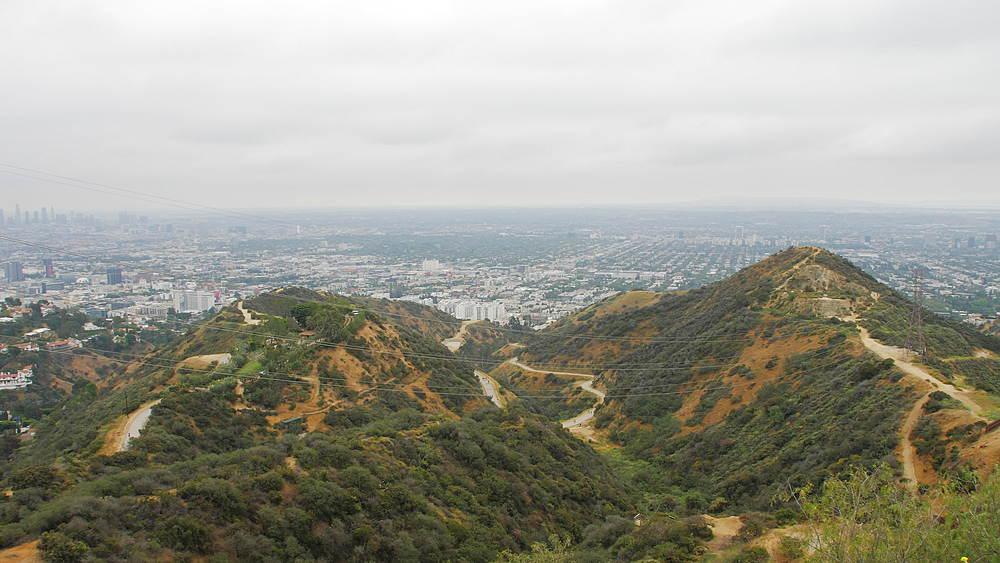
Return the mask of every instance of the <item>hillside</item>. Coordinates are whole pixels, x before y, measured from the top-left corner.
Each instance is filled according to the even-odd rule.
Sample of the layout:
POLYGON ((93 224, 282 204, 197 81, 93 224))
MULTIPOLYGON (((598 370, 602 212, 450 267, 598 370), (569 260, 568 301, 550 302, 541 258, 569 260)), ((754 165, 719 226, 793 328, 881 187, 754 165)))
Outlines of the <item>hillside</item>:
POLYGON ((840 526, 837 487, 864 486, 866 471, 926 504, 966 502, 958 495, 984 487, 976 503, 990 503, 998 477, 987 477, 1000 458, 1000 432, 988 429, 999 413, 997 339, 926 313, 928 355, 916 357, 897 347, 910 308, 908 301, 838 257, 816 248, 792 248, 708 287, 676 293, 627 292, 593 305, 537 334, 505 330, 487 323, 461 322, 423 305, 346 297, 289 287, 233 304, 166 345, 126 352, 92 349, 35 358, 47 375, 72 384, 49 398, 30 440, 8 443, 0 505, 0 546, 62 560, 312 560, 367 561, 699 560, 704 552, 752 560, 753 549, 775 550, 817 525, 833 547, 840 526), (794 498, 801 491, 821 491, 818 503, 832 506, 828 520, 807 519, 794 498), (947 482, 952 487, 940 497, 933 486, 947 482))
MULTIPOLYGON (((872 467, 885 461, 902 475, 926 483, 973 470, 984 476, 1000 458, 994 435, 984 435, 985 422, 1000 414, 995 378, 1000 340, 925 312, 927 357, 910 358, 896 348, 905 338, 910 302, 841 258, 817 248, 791 248, 717 283, 680 294, 625 293, 594 305, 534 336, 518 354, 520 362, 549 376, 532 375, 508 362, 494 372, 498 378, 531 388, 537 396, 547 389, 565 393, 567 387, 550 373, 561 371, 592 374, 608 397, 597 409, 593 424, 598 437, 629 459, 652 462, 667 482, 699 493, 684 493, 682 500, 695 506, 737 509, 773 509, 772 498, 784 488, 822 482, 828 475, 852 464, 872 467), (935 388, 958 399, 933 404, 948 421, 923 421, 932 414, 920 409, 935 388)), ((557 407, 537 399, 534 409, 560 417, 579 406, 579 395, 557 407)), ((677 489, 663 488, 649 503, 677 502, 677 489)))
MULTIPOLYGON (((315 427, 324 425, 323 417, 334 405, 347 406, 375 403, 397 410, 406 407, 451 417, 486 404, 476 393, 478 387, 470 370, 455 360, 434 340, 424 335, 428 323, 412 327, 412 317, 384 317, 343 298, 293 288, 263 295, 243 305, 256 319, 250 325, 236 307, 227 308, 208 321, 194 327, 171 344, 147 353, 110 353, 102 349, 86 349, 70 355, 43 355, 40 359, 68 369, 42 369, 42 373, 61 373, 75 366, 83 370, 92 364, 97 368, 90 380, 80 377, 66 378, 80 386, 63 404, 37 424, 35 437, 17 452, 20 460, 43 464, 57 459, 72 464, 100 450, 112 420, 138 405, 172 392, 219 388, 237 394, 232 404, 263 413, 272 425, 301 423, 315 427)), ((441 335, 451 328, 435 311, 422 307, 441 335)))
MULTIPOLYGON (((140 356, 109 355, 112 372, 72 394, 37 424, 35 437, 19 446, 4 467, 4 496, 0 497, 0 546, 62 560, 188 560, 212 553, 221 560, 490 561, 502 550, 522 551, 552 535, 580 540, 607 521, 626 522, 635 509, 634 498, 600 455, 553 424, 516 406, 500 412, 484 398, 468 360, 449 353, 437 340, 459 324, 427 308, 399 308, 296 289, 275 291, 226 309, 169 345, 140 356), (121 443, 140 413, 149 418, 139 437, 121 443)), ((635 554, 661 548, 691 555, 708 534, 703 523, 676 523, 628 548, 635 554)), ((631 529, 618 527, 618 536, 628 537, 631 529)), ((474 341, 491 338, 477 329, 474 341)))

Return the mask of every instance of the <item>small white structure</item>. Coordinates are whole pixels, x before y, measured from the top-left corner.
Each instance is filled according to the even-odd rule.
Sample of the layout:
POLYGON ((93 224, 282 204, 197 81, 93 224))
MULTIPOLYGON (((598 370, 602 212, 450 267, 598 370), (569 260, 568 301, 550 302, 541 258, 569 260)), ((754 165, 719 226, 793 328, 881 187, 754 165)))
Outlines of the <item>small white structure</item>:
POLYGON ((41 327, 28 332, 24 336, 27 338, 33 338, 41 336, 51 332, 51 329, 45 327, 41 327))

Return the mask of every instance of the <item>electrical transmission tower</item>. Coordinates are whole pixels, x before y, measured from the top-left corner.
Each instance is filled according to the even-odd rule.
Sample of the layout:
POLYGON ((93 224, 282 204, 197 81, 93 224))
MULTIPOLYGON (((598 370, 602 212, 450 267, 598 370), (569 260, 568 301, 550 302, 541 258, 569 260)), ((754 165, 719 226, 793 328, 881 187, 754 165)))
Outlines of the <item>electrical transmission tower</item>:
POLYGON ((920 267, 915 267, 912 271, 912 308, 910 316, 908 332, 906 340, 905 347, 914 353, 925 357, 927 353, 922 314, 923 304, 923 294, 921 281, 922 273, 920 267))

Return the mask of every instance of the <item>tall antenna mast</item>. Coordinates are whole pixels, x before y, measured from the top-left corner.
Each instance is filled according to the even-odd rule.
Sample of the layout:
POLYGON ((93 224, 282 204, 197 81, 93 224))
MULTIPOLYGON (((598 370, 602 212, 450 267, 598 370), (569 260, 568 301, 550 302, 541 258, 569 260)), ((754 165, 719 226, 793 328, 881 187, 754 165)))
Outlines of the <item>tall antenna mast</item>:
POLYGON ((923 295, 921 279, 921 269, 915 266, 912 271, 912 307, 909 322, 909 327, 905 347, 914 353, 923 356, 927 356, 927 350, 924 332, 922 315, 923 303, 923 295))

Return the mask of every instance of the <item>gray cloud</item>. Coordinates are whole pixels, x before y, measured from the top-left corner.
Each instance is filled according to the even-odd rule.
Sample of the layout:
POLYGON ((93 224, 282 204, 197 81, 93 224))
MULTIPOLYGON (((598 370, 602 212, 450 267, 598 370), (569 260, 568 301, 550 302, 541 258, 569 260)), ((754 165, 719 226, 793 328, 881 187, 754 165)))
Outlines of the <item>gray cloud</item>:
MULTIPOLYGON (((808 194, 891 201, 895 199, 999 201, 994 181, 1000 171, 1000 77, 993 68, 1000 57, 1000 4, 962 0, 950 3, 898 0, 794 2, 790 0, 626 2, 302 2, 280 7, 272 3, 171 1, 167 2, 13 0, 0 4, 0 160, 218 206, 427 204, 461 205, 666 202, 752 193, 772 197, 808 194)), ((1 188, 23 204, 99 205, 88 192, 0 174, 1 188)))

